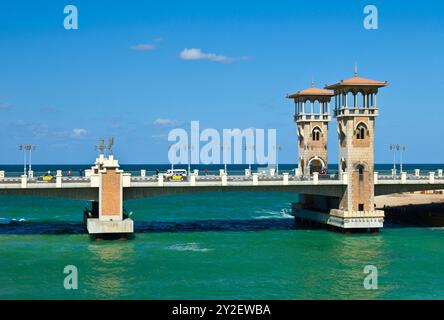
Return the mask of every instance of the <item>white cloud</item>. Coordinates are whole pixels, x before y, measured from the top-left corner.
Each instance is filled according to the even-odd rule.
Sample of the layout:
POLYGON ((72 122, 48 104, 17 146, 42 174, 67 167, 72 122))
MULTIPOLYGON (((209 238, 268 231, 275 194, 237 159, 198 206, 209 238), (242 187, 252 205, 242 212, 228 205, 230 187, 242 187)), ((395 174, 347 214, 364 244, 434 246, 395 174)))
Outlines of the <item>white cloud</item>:
POLYGON ((86 129, 80 128, 74 128, 71 133, 71 137, 81 139, 85 137, 88 132, 86 129))
POLYGON ((0 110, 12 109, 10 108, 12 108, 12 105, 7 103, 0 103, 0 110))
POLYGON ((154 125, 161 126, 165 126, 170 127, 179 125, 179 121, 171 119, 162 118, 158 118, 154 120, 154 125))
POLYGON ((147 43, 141 43, 143 44, 139 44, 131 46, 130 49, 134 51, 151 51, 155 49, 156 47, 155 45, 147 43))
POLYGON ((237 61, 249 59, 246 57, 230 57, 223 55, 212 53, 206 53, 204 52, 200 49, 194 48, 190 48, 192 49, 185 48, 184 50, 180 52, 180 58, 184 60, 205 60, 222 63, 231 63, 237 61))

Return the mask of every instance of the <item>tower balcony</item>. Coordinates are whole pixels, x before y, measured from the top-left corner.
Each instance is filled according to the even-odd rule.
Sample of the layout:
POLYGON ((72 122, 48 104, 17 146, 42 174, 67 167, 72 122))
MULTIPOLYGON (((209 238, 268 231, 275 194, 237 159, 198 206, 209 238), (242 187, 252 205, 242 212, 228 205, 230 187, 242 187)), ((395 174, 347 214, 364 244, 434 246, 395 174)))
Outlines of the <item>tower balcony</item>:
POLYGON ((306 121, 330 121, 331 119, 331 118, 330 114, 304 114, 300 113, 302 114, 295 114, 294 116, 294 120, 295 122, 306 121))
POLYGON ((334 117, 343 116, 363 115, 372 116, 377 116, 379 115, 378 110, 377 108, 347 108, 341 107, 343 108, 338 108, 334 110, 334 117))

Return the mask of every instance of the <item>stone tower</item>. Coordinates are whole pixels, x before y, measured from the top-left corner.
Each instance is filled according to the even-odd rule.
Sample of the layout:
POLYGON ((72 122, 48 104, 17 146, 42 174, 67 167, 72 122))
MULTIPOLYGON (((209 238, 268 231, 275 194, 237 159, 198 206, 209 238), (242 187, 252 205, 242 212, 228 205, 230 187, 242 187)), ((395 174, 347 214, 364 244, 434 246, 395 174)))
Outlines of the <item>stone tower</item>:
POLYGON ((330 100, 333 95, 333 91, 313 87, 313 83, 311 87, 287 96, 287 98, 294 99, 295 105, 295 111, 294 120, 297 126, 298 144, 298 170, 297 175, 306 176, 314 172, 326 172, 328 165, 327 153, 328 133, 328 125, 331 119, 330 112, 330 100))
POLYGON ((374 204, 374 137, 375 119, 378 115, 377 94, 379 88, 387 86, 389 83, 358 77, 355 69, 355 77, 324 87, 334 91, 335 103, 334 115, 338 122, 339 154, 339 171, 343 178, 346 185, 343 196, 339 200, 339 210, 330 214, 341 216, 345 218, 350 217, 357 218, 359 222, 366 224, 370 227, 379 227, 372 224, 373 218, 380 216, 381 212, 376 212, 374 204))

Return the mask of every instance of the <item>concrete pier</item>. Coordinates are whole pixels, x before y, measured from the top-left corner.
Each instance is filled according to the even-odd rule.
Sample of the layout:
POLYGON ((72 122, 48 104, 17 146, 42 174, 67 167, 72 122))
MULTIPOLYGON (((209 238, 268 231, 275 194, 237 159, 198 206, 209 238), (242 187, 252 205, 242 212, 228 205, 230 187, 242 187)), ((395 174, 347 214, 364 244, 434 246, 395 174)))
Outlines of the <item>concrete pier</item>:
POLYGON ((86 213, 86 225, 89 234, 95 235, 118 234, 132 234, 134 230, 133 220, 124 216, 123 209, 123 197, 124 175, 123 171, 119 169, 118 161, 114 159, 113 155, 109 155, 107 159, 104 155, 100 155, 96 160, 95 164, 91 169, 91 178, 95 177, 98 178, 99 190, 99 200, 93 203, 93 209, 86 213))

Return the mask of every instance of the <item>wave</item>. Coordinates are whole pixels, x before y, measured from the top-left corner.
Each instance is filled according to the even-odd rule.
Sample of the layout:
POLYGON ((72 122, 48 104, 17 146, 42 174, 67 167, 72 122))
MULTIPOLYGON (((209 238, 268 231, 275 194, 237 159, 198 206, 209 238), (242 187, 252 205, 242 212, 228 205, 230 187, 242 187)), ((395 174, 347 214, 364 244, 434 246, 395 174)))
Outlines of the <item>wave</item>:
POLYGON ((0 218, 0 224, 5 224, 3 225, 10 224, 14 224, 24 222, 28 221, 27 220, 23 218, 18 219, 14 218, 10 219, 6 218, 0 218))
POLYGON ((284 208, 277 212, 278 211, 263 211, 261 212, 268 214, 254 217, 254 219, 293 219, 294 217, 295 216, 291 215, 291 210, 287 208, 284 208))
POLYGON ((193 243, 179 244, 178 244, 167 247, 168 250, 185 251, 203 252, 212 251, 213 249, 204 248, 200 248, 198 243, 192 242, 193 243))

